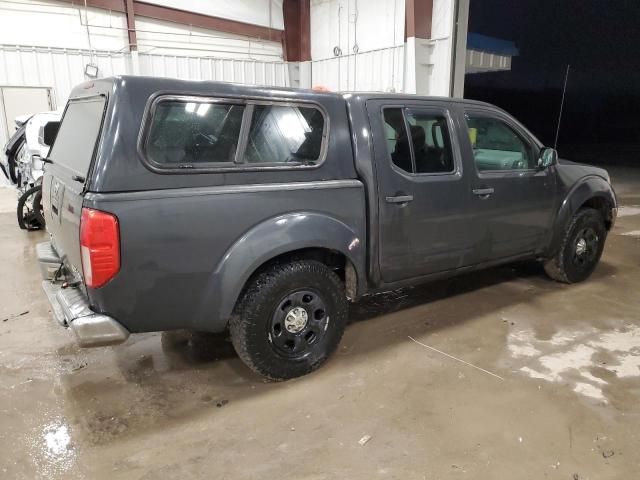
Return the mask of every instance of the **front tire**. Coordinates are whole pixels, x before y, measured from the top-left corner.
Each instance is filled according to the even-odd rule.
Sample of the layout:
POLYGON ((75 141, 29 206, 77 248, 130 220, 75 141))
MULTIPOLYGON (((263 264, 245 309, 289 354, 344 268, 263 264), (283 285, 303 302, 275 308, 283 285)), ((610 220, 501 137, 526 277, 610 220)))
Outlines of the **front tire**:
POLYGON ((337 275, 322 263, 312 260, 301 260, 283 264, 276 264, 251 279, 236 307, 230 322, 230 334, 235 350, 246 365, 255 372, 271 380, 278 381, 294 378, 310 373, 322 365, 336 349, 344 332, 348 315, 348 306, 343 284, 337 275))
POLYGON ((602 254, 607 233, 603 217, 599 211, 589 208, 579 210, 569 223, 566 229, 561 246, 557 254, 546 261, 544 267, 547 274, 554 280, 565 283, 576 283, 586 280, 596 268, 602 254))

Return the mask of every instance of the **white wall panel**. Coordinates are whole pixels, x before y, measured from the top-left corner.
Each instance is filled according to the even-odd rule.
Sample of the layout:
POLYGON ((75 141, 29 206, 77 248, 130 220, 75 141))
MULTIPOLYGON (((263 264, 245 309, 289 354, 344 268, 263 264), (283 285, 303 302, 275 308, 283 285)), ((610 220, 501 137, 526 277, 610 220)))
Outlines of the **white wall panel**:
MULTIPOLYGON (((430 95, 446 96, 450 96, 452 61, 453 37, 454 24, 455 2, 452 0, 434 0, 433 4, 432 21, 432 38, 437 40, 433 43, 433 47, 429 52, 429 63, 431 67, 428 74, 430 86, 426 92, 430 95)), ((416 92, 425 93, 418 85, 416 92)), ((419 64, 422 57, 418 56, 416 60, 419 64)))
POLYGON ((54 49, 5 45, 0 47, 0 85, 44 86, 53 88, 55 103, 59 107, 64 105, 70 91, 73 86, 85 81, 84 70, 86 64, 93 62, 99 66, 100 77, 131 72, 131 60, 128 54, 120 53, 94 52, 93 56, 86 50, 54 49))
POLYGON ((220 32, 141 17, 136 17, 137 38, 139 51, 147 53, 168 54, 187 56, 210 56, 214 57, 254 59, 264 61, 277 61, 283 58, 282 43, 261 40, 220 32))
POLYGON ((349 91, 357 90, 374 91, 404 91, 404 37, 405 0, 311 0, 311 29, 312 33, 311 46, 311 84, 315 86, 322 85, 332 90, 349 91), (334 47, 338 47, 341 52, 339 56, 334 56, 334 47))
POLYGON ((333 56, 334 47, 339 47, 344 55, 354 54, 354 47, 361 52, 403 45, 404 38, 405 0, 311 0, 310 7, 310 19, 312 36, 311 41, 311 60, 319 60, 329 58, 333 56))
POLYGON ((284 29, 282 0, 182 0, 178 2, 175 0, 144 0, 148 3, 214 16, 251 24, 264 26, 282 30, 284 29))
POLYGON ((127 48, 126 19, 124 14, 106 10, 80 7, 81 0, 74 5, 58 2, 42 0, 35 1, 25 0, 0 0, 0 44, 33 45, 60 48, 74 48, 118 51, 127 48), (87 36, 87 23, 95 27, 90 27, 91 37, 87 36))
MULTIPOLYGON (((39 48, 33 47, 0 45, 0 85, 52 87, 54 104, 59 108, 64 107, 71 89, 76 85, 86 80, 84 73, 85 65, 92 62, 98 65, 100 77, 128 74, 133 74, 133 68, 131 54, 114 52, 93 52, 93 56, 88 50, 39 48)), ((290 86, 289 65, 284 62, 265 62, 252 60, 145 54, 141 52, 138 56, 139 62, 139 73, 143 75, 198 80, 210 80, 274 86, 290 86)), ((7 140, 4 129, 0 128, 0 148, 7 140)))
POLYGON ((247 60, 212 58, 203 58, 163 55, 139 54, 140 68, 140 75, 175 77, 183 79, 220 81, 260 85, 281 86, 290 86, 287 63, 283 62, 264 62, 247 60))
MULTIPOLYGON (((32 45, 55 48, 74 48, 119 52, 128 51, 128 38, 125 14, 101 9, 85 9, 81 0, 73 4, 41 0, 0 0, 0 44, 23 45, 32 45)), ((253 39, 248 37, 136 16, 138 50, 147 53, 238 58, 251 58, 263 61, 277 61, 283 58, 282 43, 253 39)), ((262 8, 256 5, 256 12, 268 12, 268 4, 262 8)), ((282 13, 282 6, 274 3, 273 10, 282 13)), ((199 2, 214 5, 227 2, 199 2)), ((245 6, 246 1, 234 2, 245 6)))
POLYGON ((311 62, 311 86, 323 86, 335 91, 365 91, 404 92, 404 46, 398 46, 351 55, 314 61, 311 62))

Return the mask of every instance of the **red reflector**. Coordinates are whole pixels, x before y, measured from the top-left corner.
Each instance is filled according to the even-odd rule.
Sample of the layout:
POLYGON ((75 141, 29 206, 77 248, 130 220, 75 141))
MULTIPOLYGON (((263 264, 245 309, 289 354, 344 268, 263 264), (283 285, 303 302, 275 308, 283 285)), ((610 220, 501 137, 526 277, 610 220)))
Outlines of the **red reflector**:
POLYGON ((86 287, 98 288, 104 285, 118 273, 120 266, 119 225, 117 217, 105 212, 83 207, 80 224, 80 241, 82 265, 86 287))

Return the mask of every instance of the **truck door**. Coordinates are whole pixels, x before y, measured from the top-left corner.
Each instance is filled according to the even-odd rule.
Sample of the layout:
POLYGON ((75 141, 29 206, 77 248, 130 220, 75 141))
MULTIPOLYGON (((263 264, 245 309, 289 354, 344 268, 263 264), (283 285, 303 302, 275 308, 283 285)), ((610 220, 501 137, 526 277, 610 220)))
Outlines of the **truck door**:
POLYGON ((411 104, 396 105, 380 100, 371 100, 366 103, 371 126, 378 194, 379 231, 378 232, 380 273, 384 284, 462 267, 476 262, 475 247, 478 234, 470 220, 469 210, 471 197, 467 178, 463 173, 462 159, 452 115, 445 104, 416 101, 411 104))
POLYGON ((508 116, 497 111, 480 108, 466 108, 464 118, 468 133, 461 145, 473 168, 468 175, 474 197, 473 208, 478 218, 485 227, 485 237, 481 240, 481 261, 493 261, 535 252, 541 245, 551 225, 555 202, 555 175, 551 169, 541 170, 537 168, 538 148, 527 132, 508 116))

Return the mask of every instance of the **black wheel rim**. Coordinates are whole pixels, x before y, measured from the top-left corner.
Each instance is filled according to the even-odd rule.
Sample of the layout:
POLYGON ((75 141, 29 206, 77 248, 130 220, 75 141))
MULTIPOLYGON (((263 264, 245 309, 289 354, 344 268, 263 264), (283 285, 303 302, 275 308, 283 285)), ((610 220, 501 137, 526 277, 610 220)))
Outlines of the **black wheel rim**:
POLYGON ((278 302, 278 303, 269 325, 268 337, 273 349, 280 355, 289 358, 303 358, 310 354, 314 346, 321 342, 329 325, 329 316, 325 301, 318 292, 311 290, 300 290, 288 294, 278 302))
POLYGON ((599 238, 597 233, 592 227, 586 227, 578 232, 573 243, 573 264, 582 269, 587 268, 592 265, 597 255, 599 247, 599 238))

